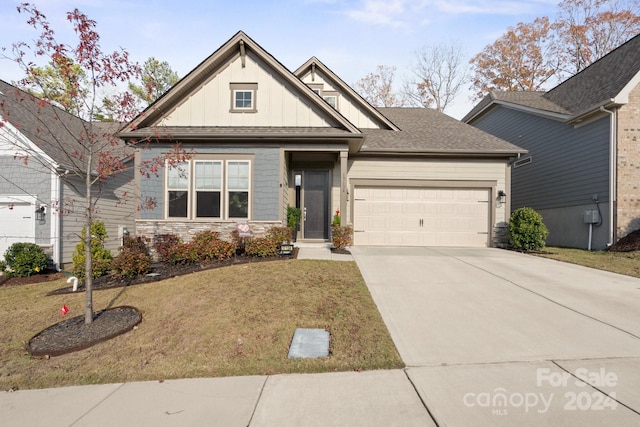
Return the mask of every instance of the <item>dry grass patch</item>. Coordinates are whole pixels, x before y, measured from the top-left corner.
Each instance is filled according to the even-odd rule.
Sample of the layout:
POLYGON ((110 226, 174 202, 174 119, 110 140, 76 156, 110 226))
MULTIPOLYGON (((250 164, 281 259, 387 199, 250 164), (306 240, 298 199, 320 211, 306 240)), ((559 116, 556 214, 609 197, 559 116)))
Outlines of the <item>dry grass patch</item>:
POLYGON ((136 330, 86 350, 45 360, 30 358, 24 349, 25 342, 37 332, 61 320, 60 308, 64 302, 71 310, 68 316, 82 315, 85 293, 45 297, 46 292, 65 286, 64 281, 0 289, 0 321, 3 326, 0 332, 0 390, 53 387, 86 384, 179 378, 397 368, 403 364, 355 263, 308 260, 292 260, 279 262, 249 264, 211 270, 154 283, 94 292, 94 306, 96 310, 119 305, 136 306, 143 314, 143 320, 136 330), (289 345, 296 327, 328 329, 331 335, 330 357, 321 359, 287 359, 289 345))
POLYGON ((545 253, 536 254, 536 255, 561 261, 626 275, 636 277, 640 277, 640 251, 628 252, 590 251, 579 249, 549 247, 545 247, 545 253))

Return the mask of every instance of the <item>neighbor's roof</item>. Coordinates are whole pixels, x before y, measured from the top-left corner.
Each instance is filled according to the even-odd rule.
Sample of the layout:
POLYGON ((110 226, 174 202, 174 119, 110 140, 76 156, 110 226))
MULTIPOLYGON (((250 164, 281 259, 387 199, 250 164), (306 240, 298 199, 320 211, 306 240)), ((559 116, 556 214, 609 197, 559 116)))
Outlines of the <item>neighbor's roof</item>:
POLYGON ((535 109, 540 112, 552 114, 565 120, 572 120, 598 110, 600 106, 616 104, 623 104, 628 102, 628 92, 640 82, 640 36, 639 34, 575 75, 566 80, 547 92, 526 92, 522 91, 504 92, 491 92, 480 101, 461 121, 469 122, 494 105, 509 105, 535 109))
POLYGON ((546 99, 575 114, 583 113, 617 97, 637 75, 640 70, 640 34, 625 43, 598 60, 586 68, 549 91, 544 95, 546 99))
POLYGON ((366 138, 360 152, 365 154, 380 153, 449 155, 453 154, 496 155, 514 155, 528 151, 510 143, 450 117, 445 114, 429 108, 379 108, 379 111, 399 127, 400 131, 369 129, 363 130, 366 138))
POLYGON ((60 167, 81 171, 86 168, 81 157, 86 151, 86 144, 81 143, 88 140, 90 132, 94 133, 97 143, 93 146, 99 151, 110 150, 114 155, 120 158, 125 158, 133 154, 133 150, 116 138, 109 137, 117 135, 117 130, 121 128, 121 123, 93 122, 89 123, 53 105, 15 87, 4 81, 0 80, 0 116, 25 136, 60 167))

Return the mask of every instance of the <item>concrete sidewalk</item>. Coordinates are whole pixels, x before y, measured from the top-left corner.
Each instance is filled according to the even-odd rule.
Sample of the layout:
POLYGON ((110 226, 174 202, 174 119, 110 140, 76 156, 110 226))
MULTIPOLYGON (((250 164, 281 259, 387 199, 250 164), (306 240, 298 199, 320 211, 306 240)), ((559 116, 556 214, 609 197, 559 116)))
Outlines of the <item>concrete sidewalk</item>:
POLYGON ((174 380, 161 382, 143 382, 22 391, 0 393, 1 426, 6 427, 43 426, 89 426, 93 427, 136 426, 292 426, 435 426, 414 388, 403 370, 328 373, 174 380))

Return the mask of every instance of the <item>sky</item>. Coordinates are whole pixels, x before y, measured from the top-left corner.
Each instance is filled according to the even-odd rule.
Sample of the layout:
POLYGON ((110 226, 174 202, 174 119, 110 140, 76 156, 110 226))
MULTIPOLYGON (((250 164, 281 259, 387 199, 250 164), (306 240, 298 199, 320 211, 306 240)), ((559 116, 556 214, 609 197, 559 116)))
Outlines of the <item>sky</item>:
MULTIPOLYGON (((510 27, 543 16, 555 17, 558 0, 275 0, 181 0, 34 0, 33 4, 46 16, 60 41, 73 41, 73 32, 65 13, 77 8, 96 22, 104 52, 122 48, 129 52, 131 58, 141 64, 149 57, 168 62, 173 70, 183 77, 241 29, 290 70, 294 71, 312 56, 316 56, 347 83, 351 85, 381 65, 396 66, 395 86, 399 89, 403 81, 410 79, 416 51, 425 46, 456 43, 462 46, 466 62, 487 45, 492 43, 510 27)), ((19 1, 0 0, 0 46, 10 50, 14 42, 32 42, 39 35, 26 22, 27 16, 16 11, 19 1)), ((460 120, 473 106, 472 93, 465 85, 465 90, 445 113, 460 120)), ((20 71, 9 59, 0 59, 0 79, 11 82, 23 77, 20 71)))

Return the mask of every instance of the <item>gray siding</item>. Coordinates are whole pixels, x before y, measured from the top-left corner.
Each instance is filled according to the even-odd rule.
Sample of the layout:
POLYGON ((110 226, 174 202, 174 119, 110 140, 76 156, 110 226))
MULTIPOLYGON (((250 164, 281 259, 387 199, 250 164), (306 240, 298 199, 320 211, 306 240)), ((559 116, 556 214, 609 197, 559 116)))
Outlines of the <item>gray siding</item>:
MULTIPOLYGON (((192 146, 182 145, 186 150, 192 150, 198 154, 211 154, 230 155, 234 154, 245 155, 250 154, 255 156, 252 164, 253 170, 252 193, 252 220, 259 221, 271 221, 279 219, 280 181, 280 150, 278 146, 260 147, 218 146, 192 146)), ((151 197, 158 201, 154 209, 143 209, 140 213, 140 219, 163 219, 164 205, 163 183, 164 177, 164 168, 160 168, 157 178, 154 174, 150 178, 140 177, 140 193, 142 198, 151 197)), ((166 151, 167 146, 159 146, 149 149, 141 150, 140 154, 143 161, 153 159, 166 151)))
POLYGON ((605 249, 608 239, 607 235, 609 192, 609 118, 604 118, 576 127, 538 116, 497 106, 472 125, 529 150, 528 156, 532 156, 532 163, 512 169, 511 210, 526 206, 531 207, 541 213, 550 232, 547 245, 587 248, 589 228, 583 221, 584 210, 597 209, 592 197, 597 193, 603 220, 602 224, 593 228, 592 249, 605 249))
MULTIPOLYGON (((137 209, 137 201, 134 197, 133 169, 128 169, 127 171, 119 174, 102 185, 93 187, 95 199, 94 219, 105 222, 108 237, 105 245, 115 257, 118 253, 118 249, 121 245, 121 240, 119 234, 119 226, 126 226, 131 235, 135 235, 135 216, 137 209)), ((61 259, 64 264, 71 263, 76 244, 79 242, 84 222, 84 211, 86 207, 84 195, 85 187, 83 181, 79 179, 71 179, 62 183, 62 198, 64 212, 62 216, 61 231, 62 244, 61 259)))
POLYGON ((592 203, 594 194, 598 195, 600 202, 609 202, 608 177, 608 159, 609 119, 603 118, 577 128, 560 122, 501 107, 496 107, 472 125, 480 129, 527 149, 533 161, 528 165, 512 169, 512 209, 528 206, 538 210, 576 206, 592 203))
MULTIPOLYGON (((0 156, 0 195, 27 195, 36 197, 36 203, 51 206, 51 172, 35 160, 31 159, 26 166, 23 161, 12 157, 4 156, 0 156)), ((49 217, 51 210, 47 209, 47 218, 43 224, 35 220, 34 214, 36 243, 46 245, 50 243, 50 230, 49 217)))

